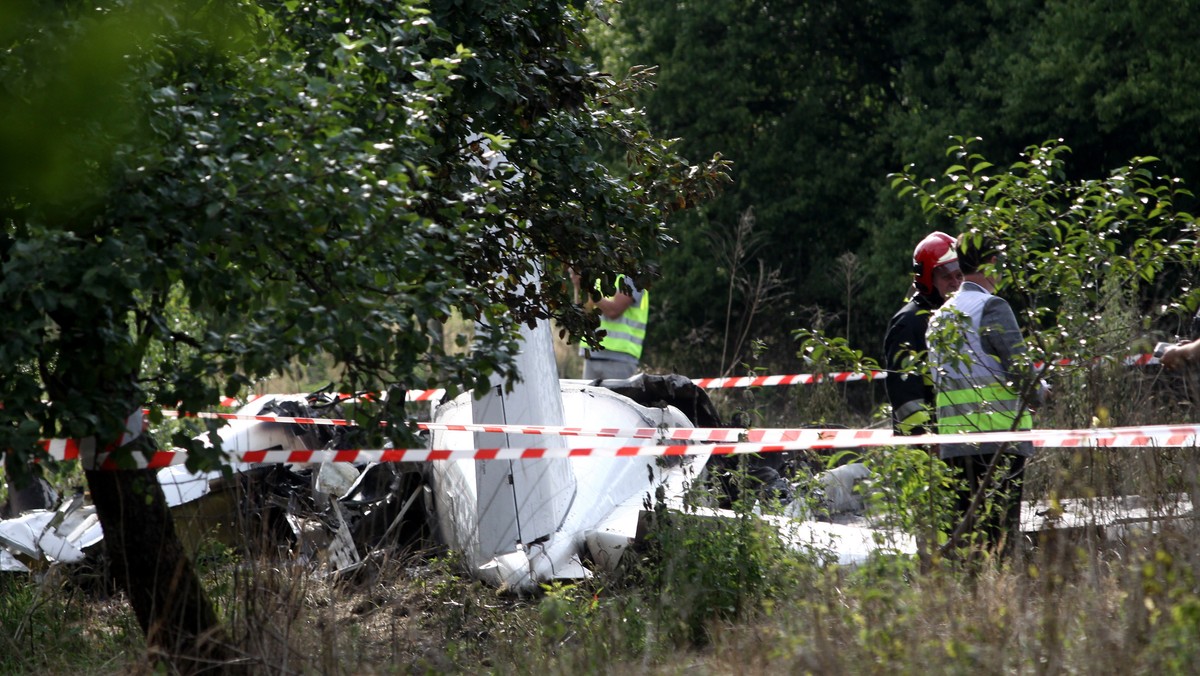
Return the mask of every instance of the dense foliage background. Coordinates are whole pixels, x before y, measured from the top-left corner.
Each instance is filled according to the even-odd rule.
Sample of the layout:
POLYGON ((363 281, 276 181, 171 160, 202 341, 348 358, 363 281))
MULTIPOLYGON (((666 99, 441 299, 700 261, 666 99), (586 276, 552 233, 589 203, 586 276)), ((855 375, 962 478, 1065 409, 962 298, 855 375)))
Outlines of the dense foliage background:
MULTIPOLYGON (((681 153, 699 158, 718 150, 734 163, 734 185, 701 210, 676 217, 673 232, 681 243, 664 258, 663 278, 657 285, 646 360, 654 366, 700 376, 737 367, 751 357, 748 341, 730 355, 743 326, 769 348, 757 363, 780 373, 797 367, 790 331, 821 327, 872 355, 879 351, 887 318, 902 304, 912 246, 930 229, 916 205, 898 200, 887 175, 909 168, 917 175, 936 175, 946 167, 951 135, 982 137, 975 147, 997 165, 1008 166, 1028 146, 1058 139, 1071 148, 1066 178, 1100 177, 1140 156, 1158 157, 1151 171, 1181 178, 1191 187, 1200 181, 1196 106, 1198 47, 1187 35, 1191 4, 1177 0, 1160 3, 1091 1, 1013 0, 979 3, 854 1, 833 3, 790 0, 704 0, 687 4, 626 0, 614 9, 610 25, 598 29, 606 65, 618 73, 635 64, 657 67, 658 88, 640 95, 654 131, 682 138, 681 153)), ((962 225, 947 219, 940 227, 956 234, 962 225)), ((1162 328, 1178 330, 1183 310, 1162 328)))
MULTIPOLYGON (((1197 184, 1197 60, 1189 3, 1029 0, 980 3, 740 0, 586 2, 305 0, 12 0, 0 4, 0 372, 0 442, 13 475, 25 470, 44 436, 113 437, 144 403, 198 410, 298 364, 331 363, 343 389, 473 387, 493 372, 511 376, 520 324, 549 317, 578 334, 596 326, 564 284, 568 265, 596 277, 628 272, 655 291, 647 365, 702 377, 754 365, 785 373, 802 367, 792 332, 803 329, 871 354, 906 291, 909 251, 932 225, 955 233, 978 227, 1006 236, 1008 281, 1039 357, 1123 353, 1140 332, 1173 333, 1193 308, 1194 198, 1163 174, 1197 184), (473 351, 438 345, 429 328, 451 317, 479 320, 473 351), (703 202, 723 176, 721 162, 689 163, 719 152, 734 162, 734 182, 719 199, 703 202)), ((643 586, 552 587, 527 613, 454 576, 455 565, 386 565, 355 588, 326 585, 273 564, 256 568, 229 551, 201 560, 203 577, 174 583, 186 568, 156 481, 130 472, 89 473, 92 494, 133 609, 101 614, 73 583, 11 584, 0 590, 5 666, 37 672, 97 669, 170 657, 178 670, 251 655, 256 663, 325 672, 363 667, 478 671, 479 666, 594 670, 596 664, 714 664, 714 671, 867 672, 881 664, 1094 672, 1125 662, 1148 671, 1187 672, 1200 615, 1191 520, 1090 549, 1042 547, 1021 566, 962 576, 953 567, 918 577, 910 560, 842 572, 787 553, 746 519, 718 531, 681 524, 661 550, 675 557, 643 586), (222 624, 239 654, 208 655, 204 643, 222 624), (107 644, 109 662, 46 668, 64 658, 97 654, 89 642, 107 644), (187 598, 150 598, 155 586, 187 598)), ((1115 454, 1108 449, 1041 454, 1028 483, 1034 497, 1200 493, 1191 452, 1115 454)), ((1057 372, 1060 396, 1041 417, 1049 425, 1145 423, 1192 415, 1168 379, 1111 363, 1057 372)), ((924 515, 925 453, 885 452, 879 474, 902 485, 890 516, 924 515)), ((793 390, 807 419, 867 424, 832 386, 793 390)), ((377 412, 399 423, 403 410, 377 412)))

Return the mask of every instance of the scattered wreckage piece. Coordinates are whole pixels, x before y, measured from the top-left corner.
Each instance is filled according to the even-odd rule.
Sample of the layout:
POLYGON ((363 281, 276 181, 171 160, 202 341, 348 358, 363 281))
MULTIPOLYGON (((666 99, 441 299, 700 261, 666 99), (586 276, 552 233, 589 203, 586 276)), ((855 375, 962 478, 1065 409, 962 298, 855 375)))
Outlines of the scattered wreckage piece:
POLYGON ((1134 532, 1155 532, 1165 523, 1194 516, 1193 502, 1189 495, 1181 493, 1154 496, 1153 499, 1138 495, 1027 501, 1022 504, 1021 524, 1022 532, 1028 535, 1080 533, 1091 533, 1103 540, 1119 540, 1134 532))
MULTIPOLYGON (((915 555, 917 551, 916 540, 911 535, 875 526, 869 519, 860 515, 848 514, 836 515, 829 521, 801 520, 785 515, 759 514, 755 517, 778 534, 783 545, 795 551, 815 556, 821 563, 852 568, 867 563, 870 558, 880 556, 915 555)), ((746 516, 728 509, 699 507, 686 507, 669 503, 665 506, 679 517, 698 522, 739 519, 746 516)), ((658 514, 652 510, 643 510, 640 515, 636 541, 642 541, 657 525, 658 514)))
MULTIPOLYGON (((215 471, 194 473, 179 465, 164 468, 157 473, 184 542, 196 547, 202 539, 214 537, 230 547, 272 548, 299 561, 324 567, 334 574, 356 569, 367 554, 384 546, 404 547, 428 536, 423 470, 412 463, 383 463, 255 464, 233 463, 227 472, 215 471)), ((224 450, 298 449, 340 447, 344 428, 238 419, 217 431, 224 450)), ((262 395, 238 411, 242 414, 311 418, 341 417, 335 406, 342 400, 318 395, 262 395)))
POLYGON ((102 540, 103 534, 93 506, 84 504, 84 495, 76 494, 63 502, 54 510, 31 510, 0 523, 0 572, 27 572, 55 563, 78 563, 83 561, 88 551, 102 540))

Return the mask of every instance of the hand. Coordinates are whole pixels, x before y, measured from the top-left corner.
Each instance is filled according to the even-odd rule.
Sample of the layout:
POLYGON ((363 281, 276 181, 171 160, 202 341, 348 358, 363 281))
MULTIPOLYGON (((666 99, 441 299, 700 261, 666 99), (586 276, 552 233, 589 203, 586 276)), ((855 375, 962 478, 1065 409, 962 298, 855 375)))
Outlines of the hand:
POLYGON ((1194 359, 1195 354, 1200 347, 1200 340, 1167 347, 1160 358, 1160 361, 1164 368, 1171 370, 1177 369, 1194 359))
POLYGON ((572 298, 573 302, 578 303, 580 302, 580 286, 581 278, 579 273, 569 266, 568 271, 573 287, 573 291, 572 298))

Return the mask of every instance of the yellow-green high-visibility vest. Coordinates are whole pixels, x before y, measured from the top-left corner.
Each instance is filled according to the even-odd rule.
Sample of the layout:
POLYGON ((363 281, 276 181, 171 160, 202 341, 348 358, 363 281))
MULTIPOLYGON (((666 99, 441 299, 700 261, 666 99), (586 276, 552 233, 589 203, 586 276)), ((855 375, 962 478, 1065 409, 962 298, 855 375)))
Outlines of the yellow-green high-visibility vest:
MULTIPOLYGON (((620 317, 613 319, 601 316, 600 329, 607 332, 600 344, 603 349, 627 354, 639 360, 643 350, 649 312, 649 291, 641 290, 640 299, 628 307, 620 317)), ((617 290, 623 290, 622 281, 625 277, 621 274, 617 279, 617 290)))
POLYGON ((1005 382, 1005 369, 998 359, 985 350, 980 335, 980 325, 986 302, 993 296, 964 287, 932 316, 929 353, 931 369, 936 382, 937 431, 942 434, 969 432, 1016 431, 1032 429, 1032 419, 1028 407, 1024 406, 1013 384, 1005 382), (969 323, 973 330, 961 332, 962 343, 954 349, 944 345, 935 345, 934 338, 939 327, 955 320, 969 323))

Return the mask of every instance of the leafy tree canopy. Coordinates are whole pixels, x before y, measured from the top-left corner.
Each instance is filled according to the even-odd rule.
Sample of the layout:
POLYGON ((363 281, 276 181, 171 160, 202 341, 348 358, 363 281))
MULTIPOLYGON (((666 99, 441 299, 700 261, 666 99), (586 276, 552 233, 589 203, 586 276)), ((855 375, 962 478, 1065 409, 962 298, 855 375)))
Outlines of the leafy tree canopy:
MULTIPOLYGON (((0 339, 0 441, 10 477, 29 470, 44 437, 117 439, 130 412, 147 404, 200 411, 293 363, 328 354, 342 367, 342 391, 384 391, 387 405, 354 413, 362 447, 382 443, 381 434, 406 444, 402 396, 405 389, 482 387, 494 373, 513 379, 519 325, 550 317, 577 336, 594 332, 599 319, 572 301, 565 267, 581 270, 586 282, 626 273, 649 285, 668 237, 663 218, 706 195, 723 174, 720 161, 694 166, 676 157, 671 144, 646 133, 628 97, 646 81, 603 75, 586 60, 578 9, 562 1, 369 0, 22 0, 0 6, 0 306, 8 311, 0 339), (470 349, 446 349, 426 332, 455 313, 478 323, 470 349), (627 158, 619 173, 596 160, 603 155, 627 158)), ((152 471, 90 471, 86 473, 117 581, 125 588, 148 640, 184 672, 231 658, 219 637, 218 619, 176 537, 163 493, 152 471)), ((220 458, 187 439, 176 440, 191 447, 190 466, 213 466, 220 458)), ((152 449, 156 441, 143 436, 117 453, 152 449)))
MULTIPOLYGON (((576 335, 595 329, 597 319, 572 303, 562 280, 568 264, 592 276, 653 276, 667 236, 664 216, 704 195, 720 177, 720 164, 690 165, 676 156, 670 144, 646 134, 627 99, 645 80, 610 78, 584 60, 578 10, 563 2, 398 2, 64 0, 4 4, 0 36, 0 305, 8 310, 0 350, 0 446, 12 449, 10 467, 32 456, 39 436, 114 438, 128 412, 148 402, 198 411, 299 359, 325 351, 344 367, 343 389, 401 392, 406 388, 479 386, 494 371, 511 377, 518 325, 551 316, 576 335), (472 350, 448 351, 430 341, 426 326, 454 312, 479 323, 472 350), (595 159, 616 147, 629 159, 618 174, 595 159)), ((402 405, 382 414, 399 422, 402 405)))

